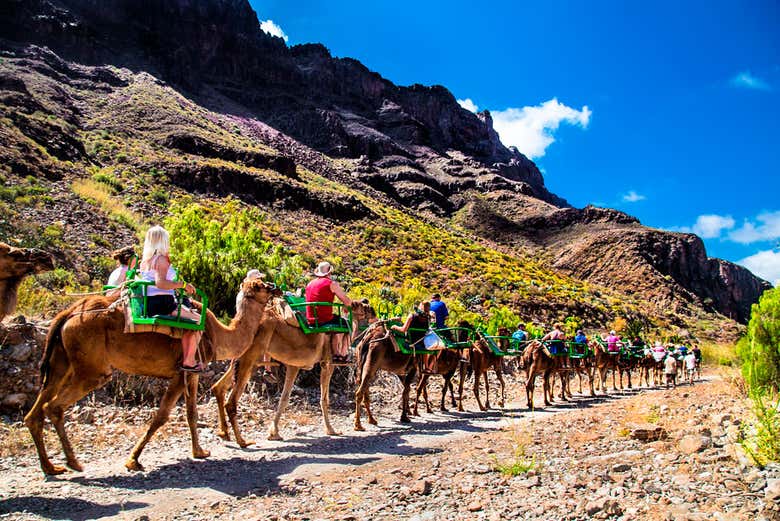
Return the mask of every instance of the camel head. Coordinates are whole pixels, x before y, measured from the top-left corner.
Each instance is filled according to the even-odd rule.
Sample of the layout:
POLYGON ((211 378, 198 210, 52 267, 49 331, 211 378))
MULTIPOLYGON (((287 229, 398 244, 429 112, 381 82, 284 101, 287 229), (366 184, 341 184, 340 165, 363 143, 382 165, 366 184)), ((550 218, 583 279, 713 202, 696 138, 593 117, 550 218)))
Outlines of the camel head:
POLYGON ((5 243, 0 243, 0 320, 14 311, 16 307, 18 287, 25 276, 39 273, 53 269, 53 260, 51 255, 40 250, 15 248, 5 243))
POLYGON ((367 324, 376 321, 377 317, 375 310, 367 301, 352 300, 350 308, 351 308, 353 320, 360 324, 367 324))
POLYGON ((253 301, 259 303, 262 308, 269 302, 269 300, 274 297, 281 296, 282 292, 277 287, 274 283, 269 283, 265 282, 260 278, 244 281, 241 285, 241 290, 243 293, 243 298, 242 303, 245 301, 253 301))
POLYGON ((48 253, 37 249, 28 249, 16 248, 4 243, 0 243, 0 279, 14 279, 51 270, 54 268, 52 256, 48 253))

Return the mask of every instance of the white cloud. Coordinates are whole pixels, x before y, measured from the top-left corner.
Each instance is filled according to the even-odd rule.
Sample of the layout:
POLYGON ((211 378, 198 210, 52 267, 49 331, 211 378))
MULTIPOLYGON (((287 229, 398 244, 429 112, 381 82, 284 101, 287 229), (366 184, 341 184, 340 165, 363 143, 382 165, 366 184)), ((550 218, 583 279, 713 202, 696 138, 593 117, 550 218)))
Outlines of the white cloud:
POLYGON ((478 106, 469 98, 467 98, 463 100, 458 99, 457 102, 461 107, 471 112, 476 113, 478 110, 478 106))
POLYGON ((639 194, 635 190, 631 190, 627 194, 622 195, 622 200, 625 202, 632 202, 630 203, 641 201, 646 199, 646 196, 639 194))
POLYGON ((756 242, 771 241, 780 238, 780 211, 764 212, 756 217, 757 224, 746 220, 740 228, 732 231, 729 235, 730 240, 743 244, 748 244, 756 242))
POLYGON ((730 215, 726 216, 722 216, 714 214, 706 214, 698 216, 696 221, 693 226, 685 226, 674 228, 671 230, 683 233, 693 233, 704 239, 710 239, 720 237, 723 231, 733 229, 735 225, 735 221, 730 215))
POLYGON ((274 36, 281 38, 286 42, 288 41, 288 37, 281 27, 271 20, 262 21, 260 25, 262 30, 268 34, 274 36))
POLYGON ((692 228, 693 233, 694 233, 705 239, 721 237, 720 236, 723 230, 732 229, 735 225, 734 219, 730 216, 723 216, 712 214, 699 216, 692 228))
POLYGON ((758 276, 770 282, 776 286, 780 283, 780 253, 772 250, 765 250, 745 258, 736 263, 747 268, 758 276))
POLYGON ((559 127, 561 123, 567 123, 584 128, 588 126, 592 112, 586 105, 580 111, 560 103, 556 97, 537 106, 527 106, 520 108, 511 108, 501 111, 491 112, 495 129, 498 133, 503 144, 507 146, 515 146, 523 153, 530 158, 539 158, 545 155, 546 148, 555 141, 553 134, 559 127))
POLYGON ((753 75, 748 71, 741 72, 730 79, 730 84, 735 87, 769 91, 772 87, 766 81, 753 75))

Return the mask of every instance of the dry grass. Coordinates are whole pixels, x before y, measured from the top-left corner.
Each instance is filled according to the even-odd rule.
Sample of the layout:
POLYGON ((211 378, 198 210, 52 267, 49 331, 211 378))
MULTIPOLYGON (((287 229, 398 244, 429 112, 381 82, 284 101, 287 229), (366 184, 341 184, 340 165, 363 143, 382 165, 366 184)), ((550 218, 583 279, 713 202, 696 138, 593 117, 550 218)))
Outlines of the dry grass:
POLYGON ((104 184, 92 179, 80 179, 73 182, 72 187, 73 191, 80 197, 91 204, 99 207, 108 215, 110 219, 135 231, 140 233, 142 226, 143 218, 139 215, 125 207, 123 203, 112 197, 109 188, 104 184))
POLYGON ((511 422, 506 429, 509 433, 511 449, 511 454, 503 459, 496 455, 493 459, 493 468, 503 475, 511 477, 525 474, 532 470, 536 470, 540 468, 541 464, 537 461, 536 456, 527 454, 527 449, 533 442, 532 429, 533 431, 533 422, 529 425, 522 425, 518 422, 511 422))
POLYGON ((702 343, 701 346, 704 364, 726 366, 737 366, 739 361, 734 344, 712 343, 702 343))

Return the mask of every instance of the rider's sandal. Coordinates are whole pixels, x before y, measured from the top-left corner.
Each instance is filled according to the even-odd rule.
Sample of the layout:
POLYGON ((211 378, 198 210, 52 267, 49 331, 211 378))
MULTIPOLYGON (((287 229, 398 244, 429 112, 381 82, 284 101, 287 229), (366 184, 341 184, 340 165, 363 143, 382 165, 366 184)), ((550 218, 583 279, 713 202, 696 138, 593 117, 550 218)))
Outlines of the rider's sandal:
POLYGON ((199 373, 205 371, 206 367, 202 362, 198 362, 193 366, 187 366, 183 364, 179 367, 180 371, 184 372, 199 373))

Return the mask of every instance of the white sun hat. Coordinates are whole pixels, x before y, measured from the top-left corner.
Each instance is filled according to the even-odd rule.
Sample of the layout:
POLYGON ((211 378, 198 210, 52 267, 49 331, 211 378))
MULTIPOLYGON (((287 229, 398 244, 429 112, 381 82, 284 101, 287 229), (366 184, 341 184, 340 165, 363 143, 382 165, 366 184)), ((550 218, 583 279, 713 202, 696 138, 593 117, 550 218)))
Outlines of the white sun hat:
POLYGON ((318 277, 324 277, 328 275, 332 272, 332 266, 328 261, 320 262, 314 272, 314 275, 318 277))

